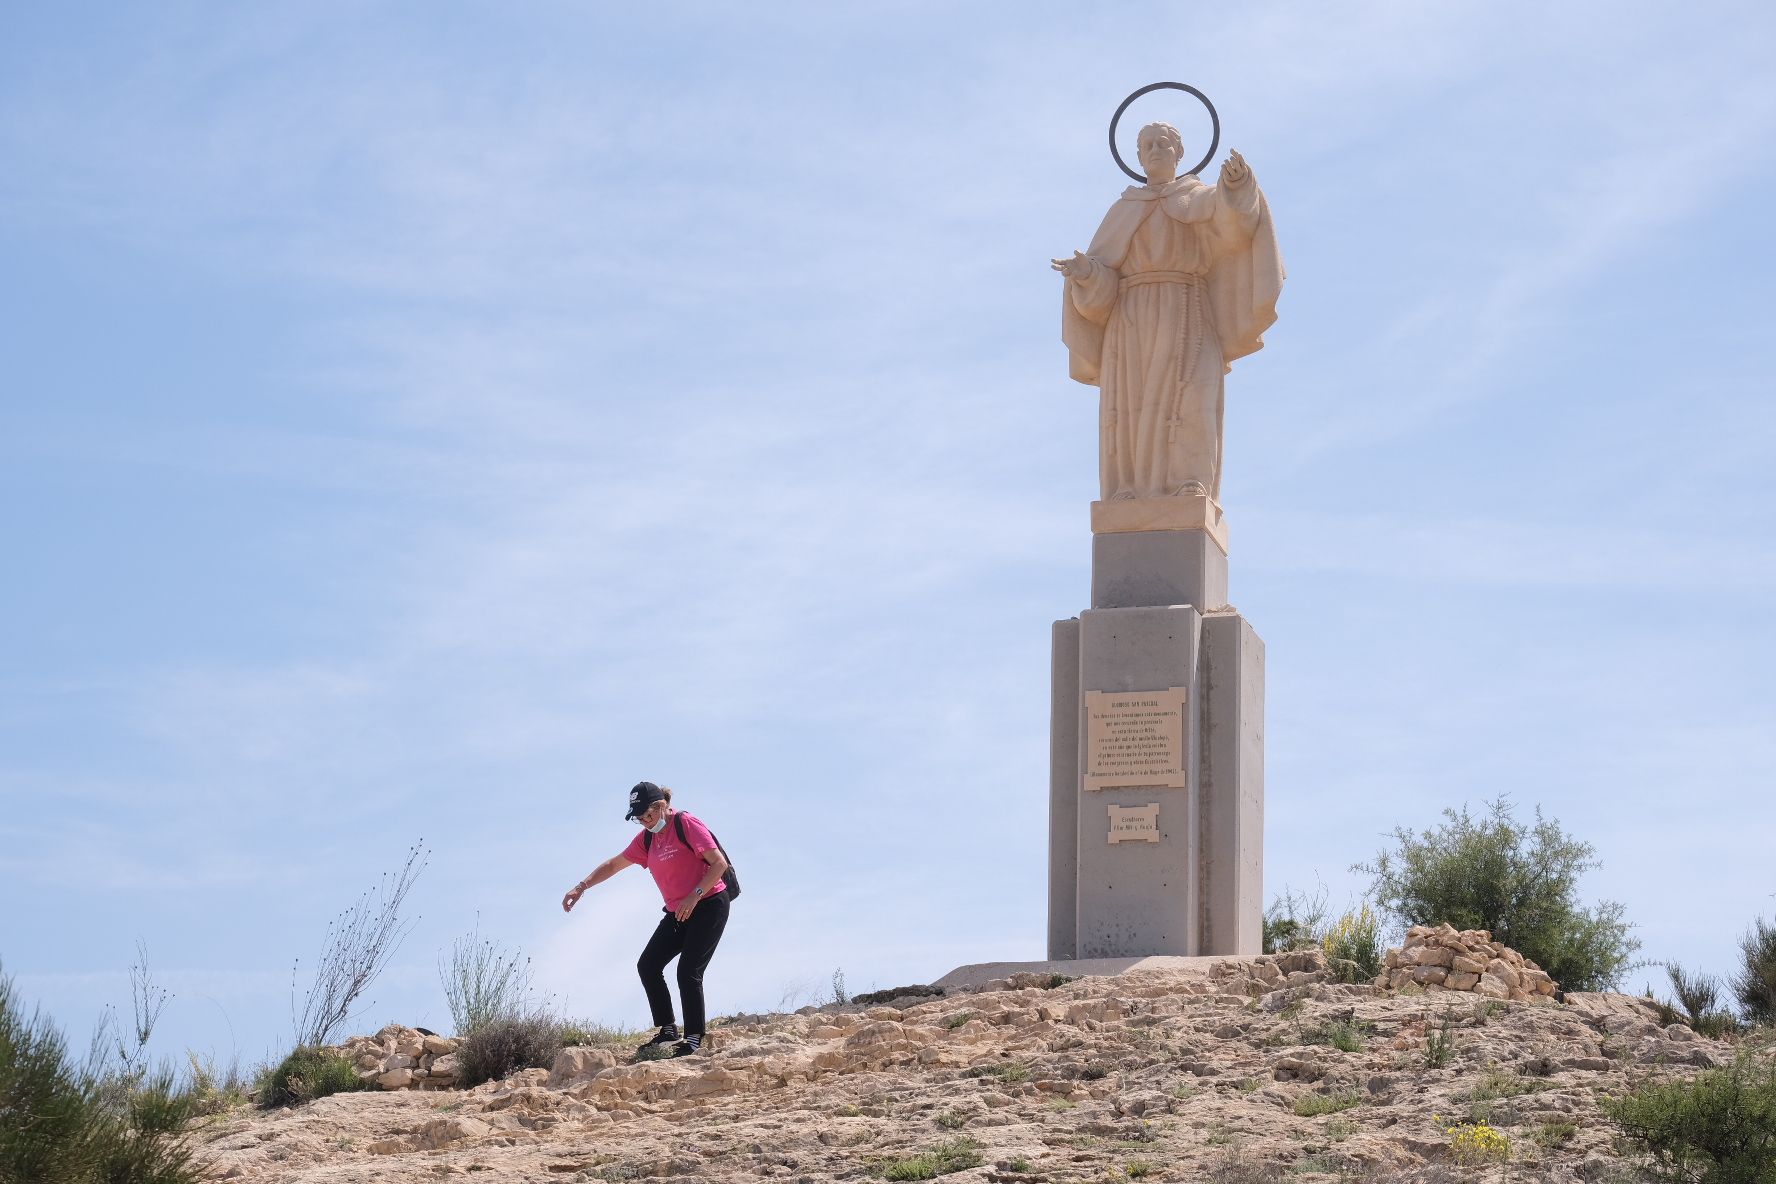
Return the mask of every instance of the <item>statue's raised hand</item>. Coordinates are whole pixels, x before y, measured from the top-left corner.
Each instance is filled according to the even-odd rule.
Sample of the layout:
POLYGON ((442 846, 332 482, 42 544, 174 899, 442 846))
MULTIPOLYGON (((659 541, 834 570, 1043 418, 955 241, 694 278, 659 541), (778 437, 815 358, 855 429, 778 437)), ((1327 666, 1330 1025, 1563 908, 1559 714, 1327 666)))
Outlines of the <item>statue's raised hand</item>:
POLYGON ((1249 179, 1252 171, 1238 150, 1232 150, 1221 166, 1220 179, 1222 183, 1237 186, 1249 179))
POLYGON ((1071 258, 1058 258, 1050 260, 1052 269, 1062 273, 1069 278, 1083 280, 1090 274, 1090 259, 1082 252, 1076 250, 1071 258))

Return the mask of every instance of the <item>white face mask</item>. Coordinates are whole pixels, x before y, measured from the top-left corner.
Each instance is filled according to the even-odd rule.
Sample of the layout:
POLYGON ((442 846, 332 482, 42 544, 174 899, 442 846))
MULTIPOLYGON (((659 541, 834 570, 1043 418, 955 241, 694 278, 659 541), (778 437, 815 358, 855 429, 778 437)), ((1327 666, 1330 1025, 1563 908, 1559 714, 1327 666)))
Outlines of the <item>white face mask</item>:
POLYGON ((660 833, 665 827, 667 820, 667 814, 662 813, 660 819, 654 824, 645 828, 651 833, 656 834, 660 833))

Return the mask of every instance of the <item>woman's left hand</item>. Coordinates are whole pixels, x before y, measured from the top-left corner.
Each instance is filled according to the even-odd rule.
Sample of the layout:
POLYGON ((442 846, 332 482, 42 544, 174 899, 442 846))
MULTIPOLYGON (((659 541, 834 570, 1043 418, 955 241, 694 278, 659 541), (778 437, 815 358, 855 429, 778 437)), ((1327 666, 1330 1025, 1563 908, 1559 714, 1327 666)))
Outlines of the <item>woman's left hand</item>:
POLYGON ((679 906, 675 909, 674 914, 678 921, 683 922, 688 920, 701 898, 693 893, 682 899, 679 906))

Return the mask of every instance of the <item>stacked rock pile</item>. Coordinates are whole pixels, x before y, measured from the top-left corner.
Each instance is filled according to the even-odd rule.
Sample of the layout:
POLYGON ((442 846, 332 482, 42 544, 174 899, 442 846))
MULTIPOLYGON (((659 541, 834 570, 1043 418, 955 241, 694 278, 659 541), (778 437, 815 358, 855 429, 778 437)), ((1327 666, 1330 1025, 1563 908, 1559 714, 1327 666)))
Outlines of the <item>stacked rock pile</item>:
POLYGON ((1533 961, 1493 939, 1486 930, 1458 930, 1447 924, 1435 927, 1417 925, 1408 930, 1403 947, 1386 953, 1385 967, 1375 980, 1375 986, 1397 990, 1413 983, 1427 991, 1465 991, 1500 1000, 1525 1001, 1552 1001, 1558 985, 1533 961))
POLYGON ((384 1090, 451 1088, 457 1076, 457 1041, 397 1024, 390 1024, 371 1036, 353 1036, 336 1050, 352 1062, 359 1078, 373 1081, 384 1090))

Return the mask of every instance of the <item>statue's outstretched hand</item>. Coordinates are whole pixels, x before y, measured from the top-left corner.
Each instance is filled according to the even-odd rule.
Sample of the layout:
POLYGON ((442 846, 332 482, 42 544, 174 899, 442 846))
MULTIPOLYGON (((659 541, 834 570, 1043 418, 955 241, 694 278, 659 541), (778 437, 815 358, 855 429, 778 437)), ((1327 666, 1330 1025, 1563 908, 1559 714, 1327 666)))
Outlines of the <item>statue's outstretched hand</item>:
POLYGON ((1071 279, 1083 279, 1089 275, 1090 271, 1089 257, 1082 252, 1076 250, 1071 258, 1058 258, 1050 260, 1052 269, 1062 273, 1071 279))
POLYGON ((1231 150, 1220 171, 1220 180, 1224 183, 1238 186, 1251 177, 1251 170, 1241 154, 1236 150, 1231 150))

